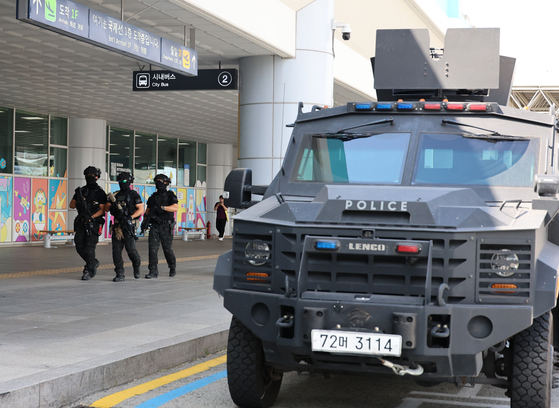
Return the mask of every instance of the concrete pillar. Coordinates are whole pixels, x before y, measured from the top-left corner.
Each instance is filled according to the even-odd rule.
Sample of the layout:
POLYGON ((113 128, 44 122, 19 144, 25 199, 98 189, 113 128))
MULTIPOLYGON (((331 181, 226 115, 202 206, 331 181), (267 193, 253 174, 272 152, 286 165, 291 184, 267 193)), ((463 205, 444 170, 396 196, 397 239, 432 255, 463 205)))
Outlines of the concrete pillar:
MULTIPOLYGON (((85 177, 82 172, 86 167, 91 166, 98 167, 101 171, 101 177, 97 183, 104 189, 107 176, 105 171, 106 165, 106 121, 98 119, 78 118, 69 118, 68 162, 68 192, 69 202, 77 187, 85 185, 85 177)), ((68 228, 72 228, 74 219, 77 213, 76 210, 69 209, 68 216, 68 228)))
POLYGON ((317 0, 297 12, 296 59, 285 59, 275 56, 246 57, 240 60, 240 120, 239 167, 252 168, 252 180, 254 185, 268 185, 280 169, 291 134, 291 128, 285 128, 286 124, 293 123, 297 116, 298 102, 304 102, 306 112, 314 105, 333 106, 333 48, 332 21, 334 17, 334 0, 317 0))
MULTIPOLYGON (((224 183, 227 176, 233 168, 233 149, 232 145, 226 144, 208 144, 207 157, 208 158, 207 165, 207 221, 211 222, 211 234, 217 234, 216 223, 216 212, 214 208, 215 203, 219 201, 219 196, 223 194, 224 183)), ((231 222, 226 223, 225 236, 231 235, 231 222)), ((231 216, 231 210, 229 215, 231 216)))

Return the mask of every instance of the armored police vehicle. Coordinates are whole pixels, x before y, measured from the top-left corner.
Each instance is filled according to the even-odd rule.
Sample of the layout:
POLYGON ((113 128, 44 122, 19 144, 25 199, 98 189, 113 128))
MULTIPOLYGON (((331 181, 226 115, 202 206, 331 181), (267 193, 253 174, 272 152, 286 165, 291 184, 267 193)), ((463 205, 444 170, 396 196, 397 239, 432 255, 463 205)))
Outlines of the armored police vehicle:
POLYGON ((507 108, 515 60, 499 56, 499 29, 449 29, 442 49, 430 49, 427 30, 377 30, 376 56, 372 62, 379 101, 352 103, 336 108, 299 111, 282 168, 269 186, 252 186, 250 169, 235 169, 225 181, 226 205, 246 209, 234 218, 233 250, 219 257, 213 284, 233 316, 229 335, 227 369, 229 389, 234 402, 241 407, 266 407, 272 405, 279 391, 283 373, 296 370, 320 373, 389 374, 414 376, 419 383, 489 384, 506 389, 513 407, 549 407, 553 366, 553 316, 558 294, 559 246, 557 152, 554 115, 507 108), (252 193, 264 195, 261 201, 253 201, 252 193))

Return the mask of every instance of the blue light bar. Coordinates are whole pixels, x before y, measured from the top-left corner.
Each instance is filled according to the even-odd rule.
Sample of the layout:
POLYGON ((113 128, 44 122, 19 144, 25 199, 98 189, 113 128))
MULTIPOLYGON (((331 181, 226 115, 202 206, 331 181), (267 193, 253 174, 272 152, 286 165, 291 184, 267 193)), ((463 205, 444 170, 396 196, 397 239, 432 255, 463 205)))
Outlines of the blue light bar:
POLYGON ((376 108, 378 110, 392 110, 392 104, 390 103, 377 103, 376 108))
POLYGON ((414 108, 414 104, 412 103, 399 102, 397 105, 397 109, 402 110, 410 110, 414 108))
POLYGON ((339 247, 339 242, 337 241, 325 241, 319 240, 321 241, 316 240, 318 241, 315 241, 314 245, 317 250, 330 250, 334 251, 338 249, 339 247))
POLYGON ((355 110, 371 110, 372 108, 371 104, 369 103, 367 104, 356 104, 355 106, 355 110))

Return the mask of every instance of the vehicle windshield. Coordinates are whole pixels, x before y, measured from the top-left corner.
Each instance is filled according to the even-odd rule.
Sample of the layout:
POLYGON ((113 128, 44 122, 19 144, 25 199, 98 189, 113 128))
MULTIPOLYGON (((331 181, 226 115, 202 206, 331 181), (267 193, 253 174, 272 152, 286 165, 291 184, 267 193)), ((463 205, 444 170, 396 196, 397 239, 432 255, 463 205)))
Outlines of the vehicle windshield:
POLYGON ((332 135, 307 135, 305 139, 296 164, 293 181, 349 184, 353 183, 376 184, 401 184, 411 133, 381 133, 379 134, 355 135, 348 134, 332 135))
POLYGON ((489 136, 487 139, 466 137, 454 134, 429 134, 425 133, 420 135, 419 144, 416 156, 413 184, 476 185, 482 185, 517 187, 531 187, 537 168, 537 163, 539 144, 538 139, 524 140, 503 140, 489 136))

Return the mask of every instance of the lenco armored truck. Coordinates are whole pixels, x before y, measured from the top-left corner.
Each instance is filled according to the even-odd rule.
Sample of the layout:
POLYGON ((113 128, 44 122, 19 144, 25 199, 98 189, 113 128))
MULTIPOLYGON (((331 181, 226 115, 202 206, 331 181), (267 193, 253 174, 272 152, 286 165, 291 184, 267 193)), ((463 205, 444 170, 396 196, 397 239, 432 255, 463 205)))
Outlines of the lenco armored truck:
POLYGON ((448 29, 443 50, 430 48, 428 30, 377 30, 376 56, 372 61, 378 100, 304 112, 300 106, 282 168, 269 186, 252 186, 250 169, 234 169, 225 181, 226 205, 243 209, 234 219, 233 249, 218 258, 213 285, 233 316, 228 340, 227 371, 229 389, 234 402, 241 407, 268 407, 275 401, 285 371, 374 375, 413 376, 420 383, 490 384, 506 389, 513 407, 550 407, 553 361, 553 317, 558 295, 559 244, 557 151, 555 115, 507 107, 515 60, 499 55, 499 29, 448 29), (263 195, 261 201, 254 200, 253 194, 263 195))

